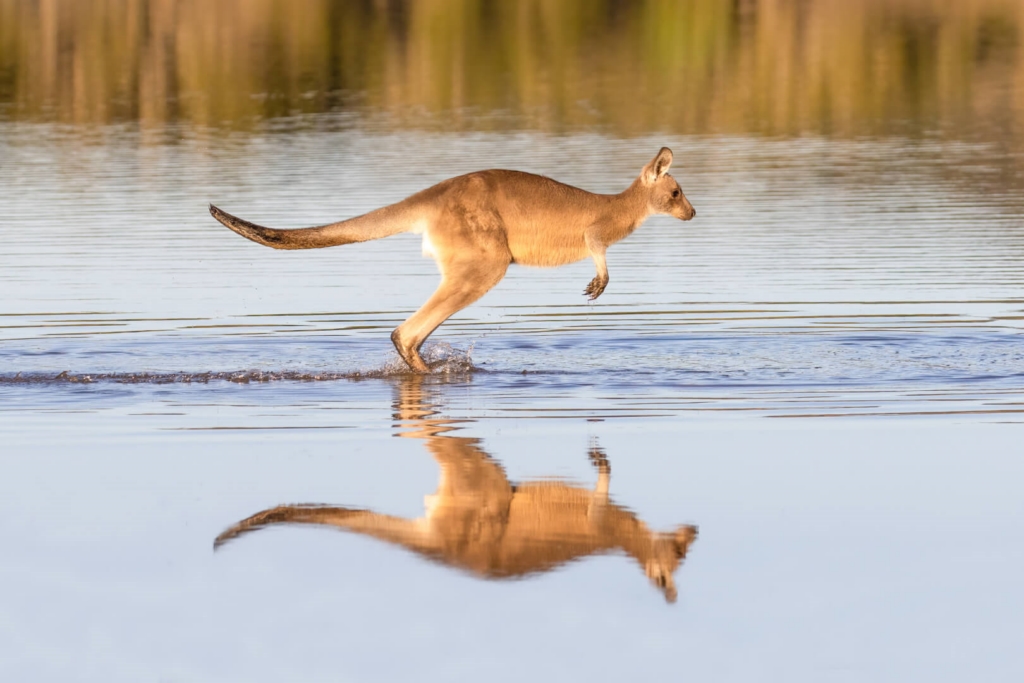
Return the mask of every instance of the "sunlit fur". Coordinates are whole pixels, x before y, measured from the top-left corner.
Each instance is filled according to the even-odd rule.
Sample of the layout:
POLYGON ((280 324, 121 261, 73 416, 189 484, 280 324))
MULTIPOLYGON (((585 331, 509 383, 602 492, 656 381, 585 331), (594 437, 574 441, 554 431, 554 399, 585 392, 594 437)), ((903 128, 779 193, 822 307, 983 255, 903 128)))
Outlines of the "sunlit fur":
POLYGON ((406 549, 434 561, 489 579, 508 579, 549 571, 566 563, 595 554, 622 553, 635 560, 667 601, 674 602, 678 594, 673 576, 697 536, 697 527, 683 524, 671 532, 654 532, 629 509, 609 501, 610 466, 603 451, 594 443, 588 454, 599 475, 593 489, 551 479, 512 484, 500 464, 483 451, 478 439, 446 435, 453 429, 450 421, 430 419, 435 412, 422 389, 422 376, 408 375, 401 382, 395 413, 399 426, 409 430, 398 435, 422 439, 441 469, 437 491, 425 499, 425 515, 416 519, 392 516, 364 509, 318 505, 282 505, 256 513, 227 529, 215 539, 215 548, 244 534, 278 524, 319 525, 370 536, 406 549))
POLYGON ((414 371, 423 373, 429 370, 418 352, 425 339, 451 315, 474 302, 500 281, 511 263, 532 266, 557 266, 593 257, 597 273, 584 292, 593 301, 603 292, 609 280, 605 257, 606 248, 631 234, 649 215, 666 214, 687 221, 697 214, 668 170, 673 158, 671 150, 663 147, 627 189, 616 195, 595 194, 539 175, 507 170, 486 170, 452 178, 391 205, 352 219, 318 227, 288 230, 266 228, 235 217, 211 205, 210 213, 228 228, 255 242, 278 249, 310 249, 372 240, 403 232, 423 233, 425 254, 435 258, 442 276, 440 285, 427 302, 391 334, 398 353, 414 371))

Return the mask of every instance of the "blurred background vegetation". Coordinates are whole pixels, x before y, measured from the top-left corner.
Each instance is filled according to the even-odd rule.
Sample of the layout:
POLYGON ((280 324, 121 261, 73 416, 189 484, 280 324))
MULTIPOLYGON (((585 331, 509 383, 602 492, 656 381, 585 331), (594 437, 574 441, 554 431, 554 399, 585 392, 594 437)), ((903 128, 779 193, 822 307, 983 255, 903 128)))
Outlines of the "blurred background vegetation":
POLYGON ((626 136, 651 132, 864 135, 939 131, 969 137, 1017 141, 1024 104, 1024 54, 1021 49, 1023 3, 1018 0, 561 0, 363 0, 347 2, 307 0, 0 0, 0 120, 83 123, 137 122, 142 129, 182 124, 245 129, 304 113, 335 112, 351 114, 354 124, 390 128, 598 130, 626 136))

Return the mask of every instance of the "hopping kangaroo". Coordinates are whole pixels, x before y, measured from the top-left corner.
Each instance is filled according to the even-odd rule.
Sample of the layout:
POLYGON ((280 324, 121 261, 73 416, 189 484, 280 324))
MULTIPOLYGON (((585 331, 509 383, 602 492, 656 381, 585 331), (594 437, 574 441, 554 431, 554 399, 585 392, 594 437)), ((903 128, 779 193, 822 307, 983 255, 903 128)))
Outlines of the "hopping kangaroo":
POLYGON ((424 373, 430 371, 418 352, 424 341, 441 323, 485 294, 502 279, 510 263, 532 266, 557 266, 593 257, 597 273, 583 292, 593 301, 606 289, 609 279, 605 256, 606 248, 631 234, 649 215, 665 214, 690 221, 697 213, 668 171, 673 159, 671 149, 663 148, 624 192, 614 195, 594 194, 539 175, 507 170, 486 170, 452 178, 386 207, 343 221, 318 227, 284 230, 262 227, 210 206, 212 216, 235 232, 255 242, 278 249, 310 249, 367 241, 405 232, 423 234, 423 253, 436 259, 442 277, 439 287, 422 307, 392 332, 391 338, 399 354, 414 372, 424 373))
POLYGON ((258 513, 230 527, 215 539, 215 549, 243 534, 275 524, 306 524, 327 526, 367 535, 405 548, 426 558, 490 579, 517 578, 554 569, 562 564, 594 554, 622 552, 635 559, 668 602, 674 602, 677 594, 673 575, 697 535, 697 527, 684 525, 669 533, 653 532, 631 512, 609 501, 610 466, 604 454, 595 444, 588 453, 598 472, 596 487, 589 490, 552 479, 510 484, 502 467, 480 448, 478 439, 439 435, 454 428, 444 421, 423 419, 434 412, 421 401, 418 382, 403 386, 403 403, 395 416, 418 430, 401 435, 423 439, 440 467, 440 480, 436 494, 426 497, 426 515, 418 520, 392 516, 361 509, 310 504, 277 506, 258 513))

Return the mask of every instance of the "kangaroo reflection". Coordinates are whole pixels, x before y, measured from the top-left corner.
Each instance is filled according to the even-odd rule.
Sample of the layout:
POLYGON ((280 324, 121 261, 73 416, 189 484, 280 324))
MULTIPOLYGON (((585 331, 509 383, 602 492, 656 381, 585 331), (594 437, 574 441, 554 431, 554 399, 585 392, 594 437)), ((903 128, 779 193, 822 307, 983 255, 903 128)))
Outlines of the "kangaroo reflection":
POLYGON ((432 560, 490 579, 517 578, 546 571, 585 556, 621 551, 635 559, 669 602, 674 602, 677 594, 673 575, 697 535, 697 527, 684 525, 669 533, 654 533, 629 510, 609 502, 610 464, 595 442, 588 454, 597 471, 597 483, 592 490, 549 479, 510 484, 502 467, 479 447, 480 440, 443 434, 457 428, 456 421, 437 418, 437 407, 429 402, 425 376, 413 376, 403 380, 394 406, 399 437, 422 438, 441 468, 437 493, 425 498, 426 515, 418 520, 391 516, 368 510, 315 504, 283 505, 259 512, 224 531, 214 542, 215 549, 243 534, 276 524, 316 524, 359 533, 399 545, 432 560))

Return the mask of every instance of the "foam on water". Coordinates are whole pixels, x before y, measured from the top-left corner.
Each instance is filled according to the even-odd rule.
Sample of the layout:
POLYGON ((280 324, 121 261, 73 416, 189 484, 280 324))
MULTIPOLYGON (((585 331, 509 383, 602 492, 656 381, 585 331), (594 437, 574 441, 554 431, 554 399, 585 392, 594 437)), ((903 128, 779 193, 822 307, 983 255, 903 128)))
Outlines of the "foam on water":
MULTIPOLYGON (((213 382, 230 382, 236 384, 265 383, 286 381, 299 382, 316 382, 369 379, 383 379, 414 374, 397 354, 393 353, 380 367, 366 370, 336 371, 318 371, 251 369, 232 371, 219 371, 197 370, 173 372, 74 372, 67 370, 54 374, 35 372, 0 373, 0 385, 89 384, 99 382, 109 382, 125 384, 207 384, 213 382)), ((430 370, 429 375, 452 378, 462 377, 479 370, 472 363, 472 345, 466 350, 459 349, 446 342, 427 343, 421 353, 430 370)))

